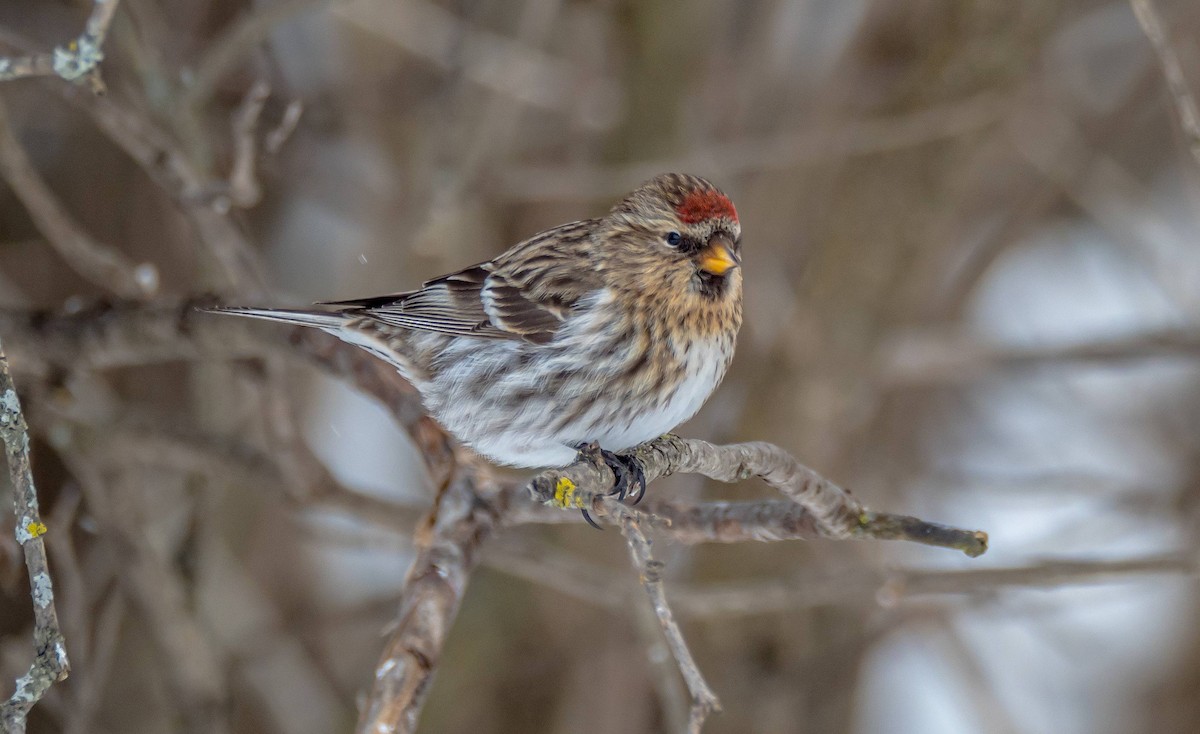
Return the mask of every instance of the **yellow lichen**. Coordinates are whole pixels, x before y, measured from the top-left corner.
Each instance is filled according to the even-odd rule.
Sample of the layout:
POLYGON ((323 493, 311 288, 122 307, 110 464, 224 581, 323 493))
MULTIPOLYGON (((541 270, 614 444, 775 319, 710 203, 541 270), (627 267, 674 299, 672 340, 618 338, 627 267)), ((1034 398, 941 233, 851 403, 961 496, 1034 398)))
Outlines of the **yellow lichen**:
POLYGON ((26 530, 32 538, 36 538, 45 534, 48 529, 44 523, 36 521, 27 523, 26 530))
POLYGON ((563 509, 582 506, 581 499, 576 496, 576 486, 574 482, 567 477, 563 476, 558 479, 555 486, 554 503, 555 506, 563 509))

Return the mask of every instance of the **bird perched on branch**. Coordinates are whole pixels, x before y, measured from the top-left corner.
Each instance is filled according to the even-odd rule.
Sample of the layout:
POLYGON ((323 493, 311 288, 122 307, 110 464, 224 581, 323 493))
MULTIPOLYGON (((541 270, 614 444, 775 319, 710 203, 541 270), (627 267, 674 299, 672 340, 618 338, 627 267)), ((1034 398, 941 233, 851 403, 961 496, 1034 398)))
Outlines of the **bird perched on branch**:
POLYGON ((553 467, 569 464, 585 446, 599 446, 604 461, 613 469, 621 498, 630 489, 636 502, 644 493, 645 480, 637 461, 616 453, 662 435, 693 416, 721 381, 732 358, 742 315, 739 220, 732 202, 710 182, 692 175, 662 174, 632 191, 603 217, 564 224, 528 238, 492 260, 431 280, 417 290, 386 296, 320 304, 321 310, 222 308, 215 311, 319 328, 392 364, 417 388, 428 411, 456 438, 497 463, 521 467, 553 467))

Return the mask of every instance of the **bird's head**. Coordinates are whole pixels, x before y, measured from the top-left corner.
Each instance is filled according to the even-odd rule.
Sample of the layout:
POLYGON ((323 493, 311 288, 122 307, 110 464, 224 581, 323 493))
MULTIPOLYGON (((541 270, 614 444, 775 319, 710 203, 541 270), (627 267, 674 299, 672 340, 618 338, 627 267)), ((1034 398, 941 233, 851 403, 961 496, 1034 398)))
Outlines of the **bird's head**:
POLYGON ((604 221, 601 232, 606 241, 602 256, 606 276, 615 286, 624 278, 627 285, 677 300, 685 309, 715 306, 741 300, 740 225, 737 213, 730 199, 707 180, 695 176, 671 173, 658 176, 636 189, 613 208, 604 221))

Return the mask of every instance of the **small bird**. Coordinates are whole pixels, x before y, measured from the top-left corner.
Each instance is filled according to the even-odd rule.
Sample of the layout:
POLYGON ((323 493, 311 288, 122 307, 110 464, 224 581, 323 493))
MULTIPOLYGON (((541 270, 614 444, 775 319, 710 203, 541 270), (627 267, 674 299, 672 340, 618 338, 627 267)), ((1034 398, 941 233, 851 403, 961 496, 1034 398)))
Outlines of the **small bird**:
POLYGON ((672 173, 659 175, 631 192, 603 217, 564 224, 533 236, 493 259, 429 281, 417 290, 357 300, 321 303, 322 310, 223 308, 214 311, 319 328, 394 365, 417 389, 428 412, 457 439, 499 464, 521 467, 554 467, 569 464, 584 448, 599 445, 603 459, 615 472, 619 496, 640 484, 635 501, 644 496, 645 480, 637 460, 616 454, 665 433, 695 415, 726 374, 742 319, 741 232, 737 213, 729 198, 704 178, 672 173))

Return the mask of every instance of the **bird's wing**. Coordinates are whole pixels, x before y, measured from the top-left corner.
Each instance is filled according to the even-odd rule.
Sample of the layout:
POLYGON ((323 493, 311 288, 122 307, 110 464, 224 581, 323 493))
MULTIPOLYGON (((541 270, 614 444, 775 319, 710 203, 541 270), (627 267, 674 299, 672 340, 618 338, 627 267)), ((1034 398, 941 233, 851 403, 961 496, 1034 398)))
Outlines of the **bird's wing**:
POLYGON ((419 290, 387 296, 323 304, 357 312, 393 326, 449 334, 496 338, 516 338, 538 343, 549 342, 577 302, 586 294, 601 286, 590 262, 588 239, 596 224, 594 219, 567 224, 547 231, 517 245, 495 259, 427 282, 419 290))

